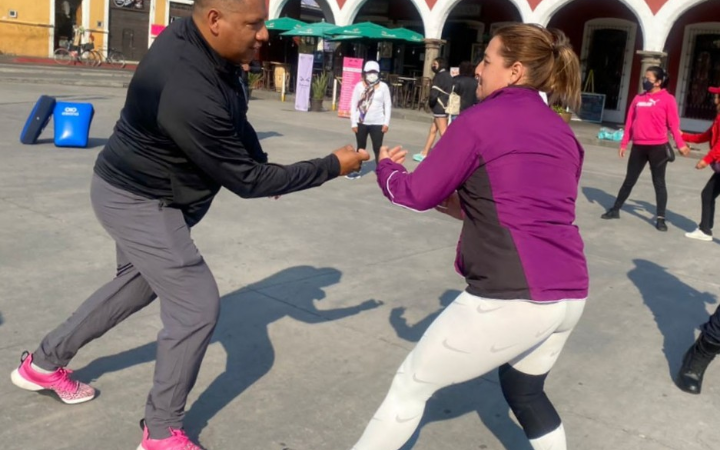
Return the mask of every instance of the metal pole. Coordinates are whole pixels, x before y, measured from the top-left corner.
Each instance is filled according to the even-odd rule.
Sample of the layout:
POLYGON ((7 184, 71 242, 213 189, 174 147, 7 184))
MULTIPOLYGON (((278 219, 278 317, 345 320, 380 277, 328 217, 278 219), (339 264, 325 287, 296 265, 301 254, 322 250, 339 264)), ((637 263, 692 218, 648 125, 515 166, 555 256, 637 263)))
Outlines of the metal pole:
POLYGON ((338 82, 337 78, 334 78, 333 89, 332 109, 332 111, 336 111, 337 109, 337 94, 338 82))
POLYGON ((286 68, 283 72, 282 83, 281 97, 281 101, 284 102, 286 101, 286 81, 287 73, 286 68))

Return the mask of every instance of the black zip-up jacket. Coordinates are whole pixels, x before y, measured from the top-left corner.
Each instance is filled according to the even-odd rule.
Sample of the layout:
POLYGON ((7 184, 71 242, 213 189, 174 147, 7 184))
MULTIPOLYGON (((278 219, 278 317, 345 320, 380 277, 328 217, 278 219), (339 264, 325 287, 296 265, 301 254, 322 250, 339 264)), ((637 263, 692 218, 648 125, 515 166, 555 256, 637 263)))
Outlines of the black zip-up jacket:
POLYGON ((453 89, 453 78, 447 70, 443 69, 435 75, 433 80, 428 103, 430 107, 435 115, 441 115, 446 114, 445 108, 447 107, 449 100, 449 96, 453 89))
POLYGON ((461 97, 461 105, 460 112, 464 111, 477 103, 477 94, 478 82, 475 78, 466 76, 458 76, 454 78, 455 93, 461 97))
POLYGON ((111 185, 147 198, 160 200, 165 206, 179 208, 184 212, 187 223, 192 226, 202 219, 220 188, 224 187, 245 199, 282 195, 318 186, 340 174, 339 160, 334 155, 286 166, 268 163, 255 131, 247 120, 247 102, 239 67, 222 58, 207 44, 192 19, 188 18, 176 21, 159 36, 141 62, 129 86, 125 107, 106 146, 97 159, 94 172, 111 185))

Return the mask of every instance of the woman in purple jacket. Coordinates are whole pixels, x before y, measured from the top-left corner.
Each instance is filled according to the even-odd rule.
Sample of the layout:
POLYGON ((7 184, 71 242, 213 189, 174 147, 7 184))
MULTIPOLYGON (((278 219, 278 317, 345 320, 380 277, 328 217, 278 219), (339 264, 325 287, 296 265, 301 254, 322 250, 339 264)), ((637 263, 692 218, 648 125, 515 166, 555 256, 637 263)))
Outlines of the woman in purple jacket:
POLYGON ((377 178, 383 192, 394 204, 419 212, 435 208, 464 222, 455 267, 467 280, 467 288, 434 322, 400 368, 385 399, 354 449, 359 450, 397 450, 410 438, 421 420, 427 399, 443 387, 473 379, 498 367, 502 392, 534 449, 566 449, 565 434, 560 417, 544 392, 545 379, 582 314, 588 292, 588 275, 582 240, 574 223, 577 193, 584 152, 568 125, 542 101, 539 91, 551 92, 550 101, 577 109, 580 97, 579 61, 563 32, 521 24, 501 28, 494 37, 477 69, 479 104, 462 114, 416 171, 409 174, 401 164, 407 153, 400 148, 382 149, 377 178))

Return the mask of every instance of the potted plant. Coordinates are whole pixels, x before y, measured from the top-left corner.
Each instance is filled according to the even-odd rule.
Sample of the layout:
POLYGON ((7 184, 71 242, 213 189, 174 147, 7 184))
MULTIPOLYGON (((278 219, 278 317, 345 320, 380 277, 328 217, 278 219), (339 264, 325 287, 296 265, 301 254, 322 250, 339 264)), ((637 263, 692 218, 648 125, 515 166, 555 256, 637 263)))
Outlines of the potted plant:
POLYGON ((566 108, 560 105, 553 105, 552 108, 555 112, 559 114, 566 123, 570 123, 572 117, 572 113, 566 108))
POLYGON ((323 102, 325 98, 327 88, 329 80, 329 76, 327 72, 322 72, 322 73, 314 77, 311 88, 312 92, 311 97, 311 111, 318 112, 323 111, 323 102))
POLYGON ((259 89, 262 87, 263 77, 263 73, 254 73, 250 72, 248 75, 248 93, 249 97, 252 97, 252 93, 254 89, 259 89))

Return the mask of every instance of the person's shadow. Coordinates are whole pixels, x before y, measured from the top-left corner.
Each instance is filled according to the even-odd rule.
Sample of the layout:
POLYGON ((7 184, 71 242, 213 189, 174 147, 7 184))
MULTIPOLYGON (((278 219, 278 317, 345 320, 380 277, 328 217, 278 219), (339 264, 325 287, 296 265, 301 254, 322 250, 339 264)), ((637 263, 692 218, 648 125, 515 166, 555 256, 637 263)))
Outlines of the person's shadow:
MULTIPOLYGON (((492 373, 460 384, 448 387, 439 391, 429 399, 421 422, 414 434, 401 450, 411 450, 417 442, 423 427, 429 423, 452 419, 471 413, 476 413, 484 424, 507 449, 518 450, 532 450, 528 440, 523 431, 509 416, 510 410, 502 394, 497 377, 497 370, 492 373)), ((462 292, 454 290, 448 290, 439 297, 440 309, 414 324, 410 326, 404 317, 405 308, 399 307, 392 310, 389 320, 399 338, 412 342, 418 342, 429 326, 462 292)), ((480 448, 488 448, 481 445, 480 448)))
POLYGON ((3 317, 1 312, 0 314, 0 324, 1 326, 4 322, 3 317))
POLYGON ((695 340, 694 329, 708 320, 709 315, 705 305, 716 303, 717 299, 714 295, 707 292, 701 292, 686 284, 670 273, 663 267, 653 262, 641 259, 634 259, 635 267, 628 272, 628 277, 635 285, 641 293, 644 302, 652 312, 658 327, 664 338, 663 351, 668 362, 668 368, 672 379, 681 365, 684 353, 695 340))
POLYGON ((282 137, 283 135, 284 134, 274 131, 270 131, 268 132, 257 132, 258 140, 263 140, 275 137, 282 137))
MULTIPOLYGON (((269 372, 274 363, 274 349, 268 333, 269 325, 287 316, 305 323, 314 324, 341 319, 378 307, 383 303, 373 300, 368 300, 356 306, 329 310, 317 309, 315 302, 324 299, 326 295, 323 289, 339 283, 342 273, 335 268, 317 268, 309 266, 299 266, 284 270, 259 282, 223 296, 219 322, 210 344, 219 342, 227 354, 226 369, 204 390, 186 413, 185 422, 189 435, 197 437, 213 417, 247 389, 269 372), (258 291, 273 286, 277 288, 287 284, 293 294, 288 301, 275 299, 258 291)), ((97 359, 85 367, 75 372, 76 378, 88 381, 95 380, 105 374, 155 360, 156 343, 151 343, 114 355, 97 359)))
MULTIPOLYGON (((654 217, 648 217, 639 213, 639 210, 644 210, 652 215, 656 213, 657 206, 645 201, 629 199, 622 208, 621 212, 627 213, 644 221, 652 225, 655 224, 654 217)), ((616 197, 611 195, 600 189, 591 187, 583 187, 582 191, 589 203, 594 204, 596 203, 602 206, 604 210, 610 209, 615 203, 616 197)), ((692 231, 696 228, 696 223, 686 217, 676 213, 670 210, 666 210, 666 221, 671 224, 680 229, 687 232, 692 231)))

